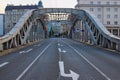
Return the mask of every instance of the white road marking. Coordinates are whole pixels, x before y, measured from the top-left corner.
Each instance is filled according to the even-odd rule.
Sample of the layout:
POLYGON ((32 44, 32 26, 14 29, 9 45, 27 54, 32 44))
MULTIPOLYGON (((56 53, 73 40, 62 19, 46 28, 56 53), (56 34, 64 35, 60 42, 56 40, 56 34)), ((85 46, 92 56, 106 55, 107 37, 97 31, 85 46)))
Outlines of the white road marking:
POLYGON ((18 76, 16 80, 20 80, 24 75, 32 66, 39 58, 48 48, 51 44, 49 44, 49 45, 45 47, 43 51, 36 57, 26 69, 18 76))
POLYGON ((61 61, 61 48, 58 48, 59 54, 58 52, 59 56, 59 60, 61 61))
POLYGON ((27 53, 33 50, 34 49, 29 49, 25 51, 21 51, 19 52, 20 54, 27 53))
POLYGON ((5 62, 1 64, 0 63, 0 67, 2 67, 8 64, 10 62, 5 62))
POLYGON ((33 50, 34 49, 30 49, 24 52, 26 52, 27 53, 33 50))
POLYGON ((59 42, 58 45, 59 46, 60 46, 59 42))
POLYGON ((61 48, 58 48, 58 51, 61 52, 61 48))
POLYGON ((36 46, 40 46, 42 44, 37 44, 39 45, 33 45, 36 46))
POLYGON ((19 53, 21 54, 25 52, 26 51, 20 51, 19 53))
POLYGON ((62 48, 58 48, 59 53, 60 52, 65 53, 68 51, 62 50, 60 49, 62 48))
POLYGON ((58 44, 58 45, 59 46, 64 46, 59 43, 58 44))
POLYGON ((79 55, 89 64, 95 69, 103 76, 108 80, 111 80, 109 77, 98 68, 91 62, 78 51, 70 45, 66 43, 63 41, 63 42, 69 46, 71 48, 79 55))
POLYGON ((60 74, 61 76, 66 77, 72 77, 73 80, 78 80, 79 76, 79 75, 71 70, 70 69, 70 74, 66 74, 64 68, 64 62, 63 61, 59 61, 60 74))
POLYGON ((63 53, 66 53, 68 51, 62 50, 63 53))

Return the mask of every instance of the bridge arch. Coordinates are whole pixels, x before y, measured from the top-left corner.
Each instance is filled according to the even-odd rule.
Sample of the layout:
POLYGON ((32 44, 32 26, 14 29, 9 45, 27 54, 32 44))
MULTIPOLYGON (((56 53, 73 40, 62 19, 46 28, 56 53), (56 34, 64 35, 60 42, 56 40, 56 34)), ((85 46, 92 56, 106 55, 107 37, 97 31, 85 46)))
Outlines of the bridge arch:
POLYGON ((82 42, 84 42, 102 47, 118 50, 120 51, 120 38, 117 37, 113 35, 109 32, 107 30, 99 21, 95 16, 88 11, 84 10, 73 9, 69 8, 42 8, 44 9, 33 10, 29 11, 21 17, 21 18, 12 30, 4 36, 0 38, 0 50, 8 49, 11 48, 16 47, 20 45, 26 44, 30 42, 38 40, 42 38, 42 39, 46 37, 47 37, 47 31, 45 23, 46 23, 45 16, 46 18, 46 14, 51 13, 68 13, 71 15, 68 18, 72 24, 71 27, 69 34, 69 37, 73 39, 77 39, 81 41, 82 42), (76 32, 80 35, 85 35, 88 37, 82 38, 80 36, 76 37, 74 35, 77 33, 75 32, 74 32, 76 27, 80 28, 80 30, 76 32))

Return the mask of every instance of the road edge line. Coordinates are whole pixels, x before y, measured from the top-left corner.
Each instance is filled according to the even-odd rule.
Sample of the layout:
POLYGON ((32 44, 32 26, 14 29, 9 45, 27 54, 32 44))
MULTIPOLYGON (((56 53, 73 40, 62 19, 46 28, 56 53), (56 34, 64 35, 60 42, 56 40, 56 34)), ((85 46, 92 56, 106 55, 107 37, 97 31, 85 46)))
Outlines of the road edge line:
POLYGON ((16 78, 16 80, 20 80, 24 75, 32 66, 39 58, 48 48, 51 44, 51 43, 47 45, 44 49, 32 62, 33 63, 30 63, 28 67, 16 78))

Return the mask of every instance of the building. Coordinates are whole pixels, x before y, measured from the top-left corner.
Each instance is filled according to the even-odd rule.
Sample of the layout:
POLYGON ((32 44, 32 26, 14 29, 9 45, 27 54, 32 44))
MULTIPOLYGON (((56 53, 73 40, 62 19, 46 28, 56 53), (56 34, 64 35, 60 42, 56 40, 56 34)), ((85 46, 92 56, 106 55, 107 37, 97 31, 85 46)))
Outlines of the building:
POLYGON ((7 5, 5 9, 5 33, 9 32, 15 25, 23 14, 24 14, 29 10, 42 8, 43 7, 42 2, 41 0, 38 2, 38 5, 17 5, 19 6, 11 5, 7 5))
POLYGON ((120 37, 120 0, 77 0, 78 3, 77 4, 75 7, 75 8, 80 9, 84 9, 88 10, 92 13, 96 15, 98 18, 109 31, 115 35, 120 37))
POLYGON ((4 22, 5 17, 4 19, 4 14, 0 14, 0 36, 4 35, 4 24, 5 20, 4 22))

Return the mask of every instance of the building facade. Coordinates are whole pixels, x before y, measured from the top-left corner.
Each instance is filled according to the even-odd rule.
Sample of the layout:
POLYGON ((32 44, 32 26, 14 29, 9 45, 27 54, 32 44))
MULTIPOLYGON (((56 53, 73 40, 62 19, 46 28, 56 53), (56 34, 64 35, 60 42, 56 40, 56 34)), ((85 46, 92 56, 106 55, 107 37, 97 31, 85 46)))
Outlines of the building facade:
POLYGON ((75 7, 75 8, 80 9, 84 9, 89 11, 97 16, 100 21, 101 22, 102 22, 105 27, 112 33, 115 35, 120 37, 120 0, 77 0, 78 3, 77 4, 75 7))
POLYGON ((4 14, 0 14, 0 36, 4 35, 4 24, 5 20, 4 22, 5 19, 4 14))
POLYGON ((19 6, 11 5, 7 5, 5 9, 5 33, 8 33, 15 25, 23 14, 24 14, 29 10, 42 8, 43 6, 41 0, 38 2, 38 5, 17 5, 19 6))

